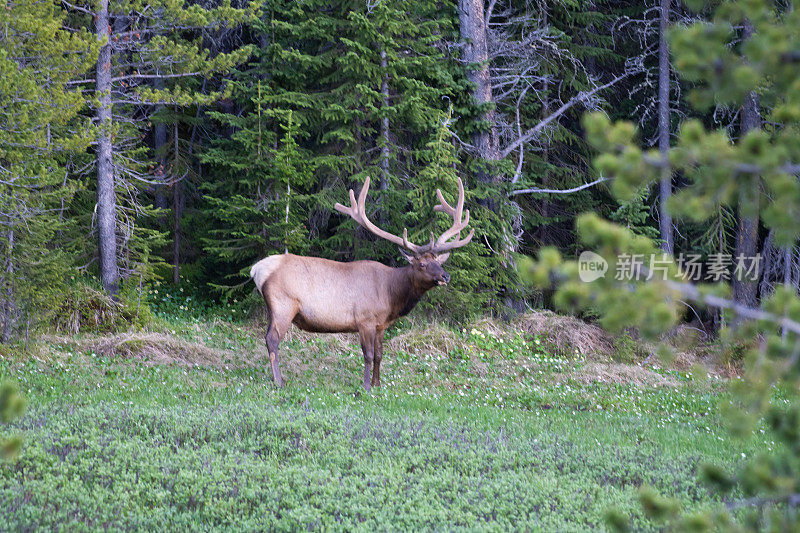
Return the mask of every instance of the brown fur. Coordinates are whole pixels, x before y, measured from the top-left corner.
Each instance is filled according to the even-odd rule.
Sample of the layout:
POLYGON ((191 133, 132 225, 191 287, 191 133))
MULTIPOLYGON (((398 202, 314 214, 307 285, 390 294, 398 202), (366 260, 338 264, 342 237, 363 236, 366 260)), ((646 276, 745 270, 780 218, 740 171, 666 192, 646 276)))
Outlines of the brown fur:
POLYGON ((280 343, 292 323, 306 331, 325 333, 358 332, 365 360, 364 389, 380 385, 380 363, 382 359, 383 335, 396 319, 410 312, 428 290, 439 284, 446 284, 450 277, 440 265, 447 256, 438 257, 430 252, 416 257, 408 257, 410 264, 406 267, 392 268, 374 261, 360 261, 345 263, 320 258, 291 255, 272 256, 255 264, 250 274, 256 280, 264 280, 259 288, 270 314, 270 324, 266 338, 275 382, 282 387, 277 350, 280 343))

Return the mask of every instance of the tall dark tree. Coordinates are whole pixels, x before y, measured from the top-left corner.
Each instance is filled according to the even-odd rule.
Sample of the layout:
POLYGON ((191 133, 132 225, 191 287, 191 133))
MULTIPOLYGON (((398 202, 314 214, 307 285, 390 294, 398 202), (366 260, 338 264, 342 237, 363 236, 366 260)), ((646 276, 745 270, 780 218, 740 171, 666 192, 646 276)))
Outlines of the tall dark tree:
MULTIPOLYGON (((498 135, 494 117, 496 104, 493 95, 489 61, 488 18, 486 14, 484 0, 458 0, 458 6, 460 35, 463 43, 462 58, 466 66, 467 78, 474 86, 472 93, 475 102, 481 110, 478 119, 482 122, 472 136, 472 143, 478 157, 488 164, 495 163, 501 159, 498 135)), ((490 169, 484 168, 478 174, 484 182, 492 178, 490 169)), ((490 6, 494 6, 496 2, 491 2, 490 6)), ((490 9, 489 18, 493 14, 490 9)))
MULTIPOLYGON (((735 244, 735 260, 745 265, 745 272, 752 266, 757 266, 759 216, 758 215, 758 179, 751 179, 747 186, 741 189, 738 207, 738 221, 735 244)), ((740 136, 744 138, 748 133, 761 128, 761 117, 758 94, 754 91, 749 91, 745 97, 741 110, 740 136)), ((754 308, 758 302, 758 280, 740 276, 734 276, 732 280, 732 292, 734 300, 743 305, 754 308)), ((741 38, 746 42, 753 37, 754 29, 752 23, 745 19, 741 38)))

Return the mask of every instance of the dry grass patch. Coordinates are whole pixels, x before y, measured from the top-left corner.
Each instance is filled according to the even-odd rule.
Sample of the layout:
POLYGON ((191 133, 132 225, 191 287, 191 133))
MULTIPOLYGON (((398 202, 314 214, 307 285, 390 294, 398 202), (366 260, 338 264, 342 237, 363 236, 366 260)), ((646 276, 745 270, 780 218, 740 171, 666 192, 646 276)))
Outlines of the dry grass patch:
POLYGON ((253 366, 258 360, 266 355, 266 350, 254 357, 253 354, 248 353, 248 358, 235 351, 215 348, 196 342, 188 341, 169 334, 141 332, 128 332, 109 336, 88 337, 80 341, 81 349, 94 352, 100 355, 121 357, 138 360, 150 365, 166 365, 173 364, 191 366, 197 365, 208 366, 253 366))
POLYGON ((81 284, 71 290, 63 300, 54 314, 53 327, 57 333, 76 334, 82 331, 100 331, 112 329, 122 321, 131 321, 135 316, 120 303, 101 291, 84 284, 81 284))
POLYGON ((410 354, 417 355, 425 354, 444 357, 463 344, 463 340, 459 337, 457 333, 437 323, 433 323, 423 328, 415 327, 411 330, 405 331, 387 340, 384 345, 386 352, 393 352, 404 351, 410 354))
POLYGON ((532 311, 513 321, 513 328, 522 333, 533 335, 546 335, 547 341, 563 354, 573 354, 576 350, 592 359, 610 359, 615 352, 613 338, 610 334, 599 327, 585 322, 575 317, 559 315, 550 311, 532 311))

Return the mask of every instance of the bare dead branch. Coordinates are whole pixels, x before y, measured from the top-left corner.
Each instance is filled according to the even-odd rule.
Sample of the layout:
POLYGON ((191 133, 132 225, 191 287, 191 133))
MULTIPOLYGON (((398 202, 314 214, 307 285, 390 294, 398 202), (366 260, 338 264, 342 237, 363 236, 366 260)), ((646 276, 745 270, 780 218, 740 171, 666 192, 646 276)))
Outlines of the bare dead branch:
POLYGON ((568 194, 580 191, 611 179, 612 178, 602 177, 592 182, 588 183, 569 189, 547 189, 535 188, 523 189, 509 192, 509 196, 531 193, 552 194, 568 194))
POLYGON ((585 92, 580 93, 565 103, 550 115, 533 127, 528 130, 514 142, 504 148, 501 152, 501 158, 505 158, 509 155, 521 145, 532 139, 551 123, 557 119, 567 111, 576 105, 586 101, 597 93, 614 85, 632 74, 632 72, 626 72, 617 76, 610 81, 585 92))

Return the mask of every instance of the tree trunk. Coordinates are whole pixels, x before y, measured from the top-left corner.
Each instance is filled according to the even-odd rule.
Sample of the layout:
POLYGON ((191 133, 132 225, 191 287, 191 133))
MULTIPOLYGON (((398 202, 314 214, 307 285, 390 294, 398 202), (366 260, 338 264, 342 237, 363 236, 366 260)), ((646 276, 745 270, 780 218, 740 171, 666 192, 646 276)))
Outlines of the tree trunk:
MULTIPOLYGON (((479 118, 484 124, 475 133, 472 140, 476 154, 481 161, 476 174, 478 180, 486 184, 499 182, 500 178, 496 167, 501 157, 498 132, 495 119, 495 102, 493 97, 489 64, 489 54, 486 13, 483 0, 458 0, 458 7, 460 36, 463 43, 462 59, 466 64, 466 77, 474 86, 472 95, 475 103, 482 108, 482 114, 479 118)), ((502 233, 497 244, 500 255, 506 265, 515 269, 513 255, 518 246, 517 238, 513 232, 513 221, 502 226, 502 233)), ((496 213, 500 211, 500 207, 506 200, 505 195, 498 191, 493 192, 478 200, 479 204, 496 213)), ((523 302, 510 298, 505 298, 507 304, 512 308, 523 302)))
MULTIPOLYGON (((157 178, 163 181, 166 171, 166 155, 165 146, 167 143, 167 126, 164 122, 159 122, 154 125, 154 149, 156 154, 158 166, 156 173, 157 178)), ((162 209, 168 209, 168 198, 165 190, 166 184, 160 183, 155 185, 155 207, 162 209)), ((159 78, 154 81, 155 89, 160 90, 164 88, 164 80, 159 78)), ((162 104, 156 107, 157 111, 163 109, 162 104)), ((162 221, 165 225, 167 221, 162 221)))
MULTIPOLYGON (((745 265, 750 266, 750 262, 755 260, 759 220, 758 215, 750 215, 746 206, 749 197, 757 197, 757 190, 749 194, 741 192, 738 211, 739 216, 735 247, 735 262, 742 258, 745 265)), ((746 98, 741 113, 741 137, 751 130, 761 128, 761 120, 759 108, 759 98, 755 92, 751 92, 746 98)), ((757 306, 757 282, 744 279, 736 279, 735 275, 732 280, 732 294, 734 301, 740 304, 752 307, 757 306)), ((750 38, 754 31, 750 23, 746 21, 743 36, 745 40, 750 38)))
MULTIPOLYGON (((792 284, 792 266, 793 246, 786 246, 783 252, 784 256, 784 278, 783 280, 784 286, 787 291, 791 290, 792 284)), ((785 342, 788 334, 788 331, 784 325, 781 333, 783 342, 785 342)))
POLYGON ((0 340, 3 344, 7 344, 10 340, 11 336, 14 306, 13 297, 13 285, 14 265, 13 260, 14 238, 14 232, 13 225, 9 225, 7 232, 7 243, 8 255, 6 267, 6 292, 3 313, 3 325, 2 336, 0 340))
MULTIPOLYGON (((661 0, 660 7, 659 73, 658 132, 660 153, 663 161, 667 162, 670 143, 670 122, 669 95, 670 73, 669 50, 666 35, 669 23, 670 5, 670 0, 661 0)), ((661 248, 665 253, 673 254, 674 248, 672 217, 667 210, 667 204, 672 192, 671 169, 665 164, 661 171, 659 202, 659 217, 660 233, 662 241, 661 248)))
MULTIPOLYGON (((497 130, 494 126, 494 109, 488 60, 488 47, 484 6, 483 0, 458 0, 458 6, 461 38, 464 42, 463 59, 467 64, 467 79, 474 84, 473 97, 476 103, 486 109, 480 119, 489 124, 489 129, 477 132, 473 137, 473 143, 477 151, 477 155, 487 163, 487 167, 500 158, 497 130)), ((487 168, 477 176, 483 181, 491 181, 493 178, 491 169, 487 168)))
MULTIPOLYGON (((547 220, 551 215, 551 204, 549 195, 543 195, 541 202, 541 216, 544 223, 537 228, 537 233, 540 247, 545 244, 550 244, 547 239, 551 233, 547 220)), ((541 188, 550 188, 549 172, 550 156, 550 143, 544 143, 542 147, 542 160, 544 167, 544 171, 541 181, 541 188)), ((551 112, 549 102, 549 79, 545 77, 542 83, 542 102, 541 121, 549 116, 551 112)), ((547 5, 542 5, 541 21, 542 27, 547 27, 548 23, 548 14, 547 5)), ((524 148, 520 146, 520 158, 522 156, 524 148)))
MULTIPOLYGON (((96 113, 100 129, 97 148, 97 215, 100 273, 101 280, 105 290, 112 296, 116 296, 118 292, 118 280, 119 276, 117 264, 115 177, 112 159, 112 140, 110 130, 112 120, 111 105, 111 47, 107 44, 100 49, 97 63, 96 82, 96 91, 99 103, 96 113)), ((109 38, 110 29, 109 23, 108 0, 100 0, 100 8, 97 14, 96 25, 96 34, 99 41, 109 38)))
POLYGON ((386 51, 381 48, 381 66, 383 73, 381 85, 382 103, 384 114, 381 121, 381 158, 380 165, 381 169, 380 188, 382 190, 388 189, 389 162, 390 153, 389 144, 389 119, 386 113, 389 107, 389 99, 388 76, 386 70, 388 66, 386 51))
POLYGON ((177 178, 179 155, 179 136, 178 123, 176 119, 174 126, 174 167, 172 172, 173 178, 173 258, 174 262, 173 273, 173 283, 178 285, 180 276, 180 225, 181 209, 180 182, 177 178))

